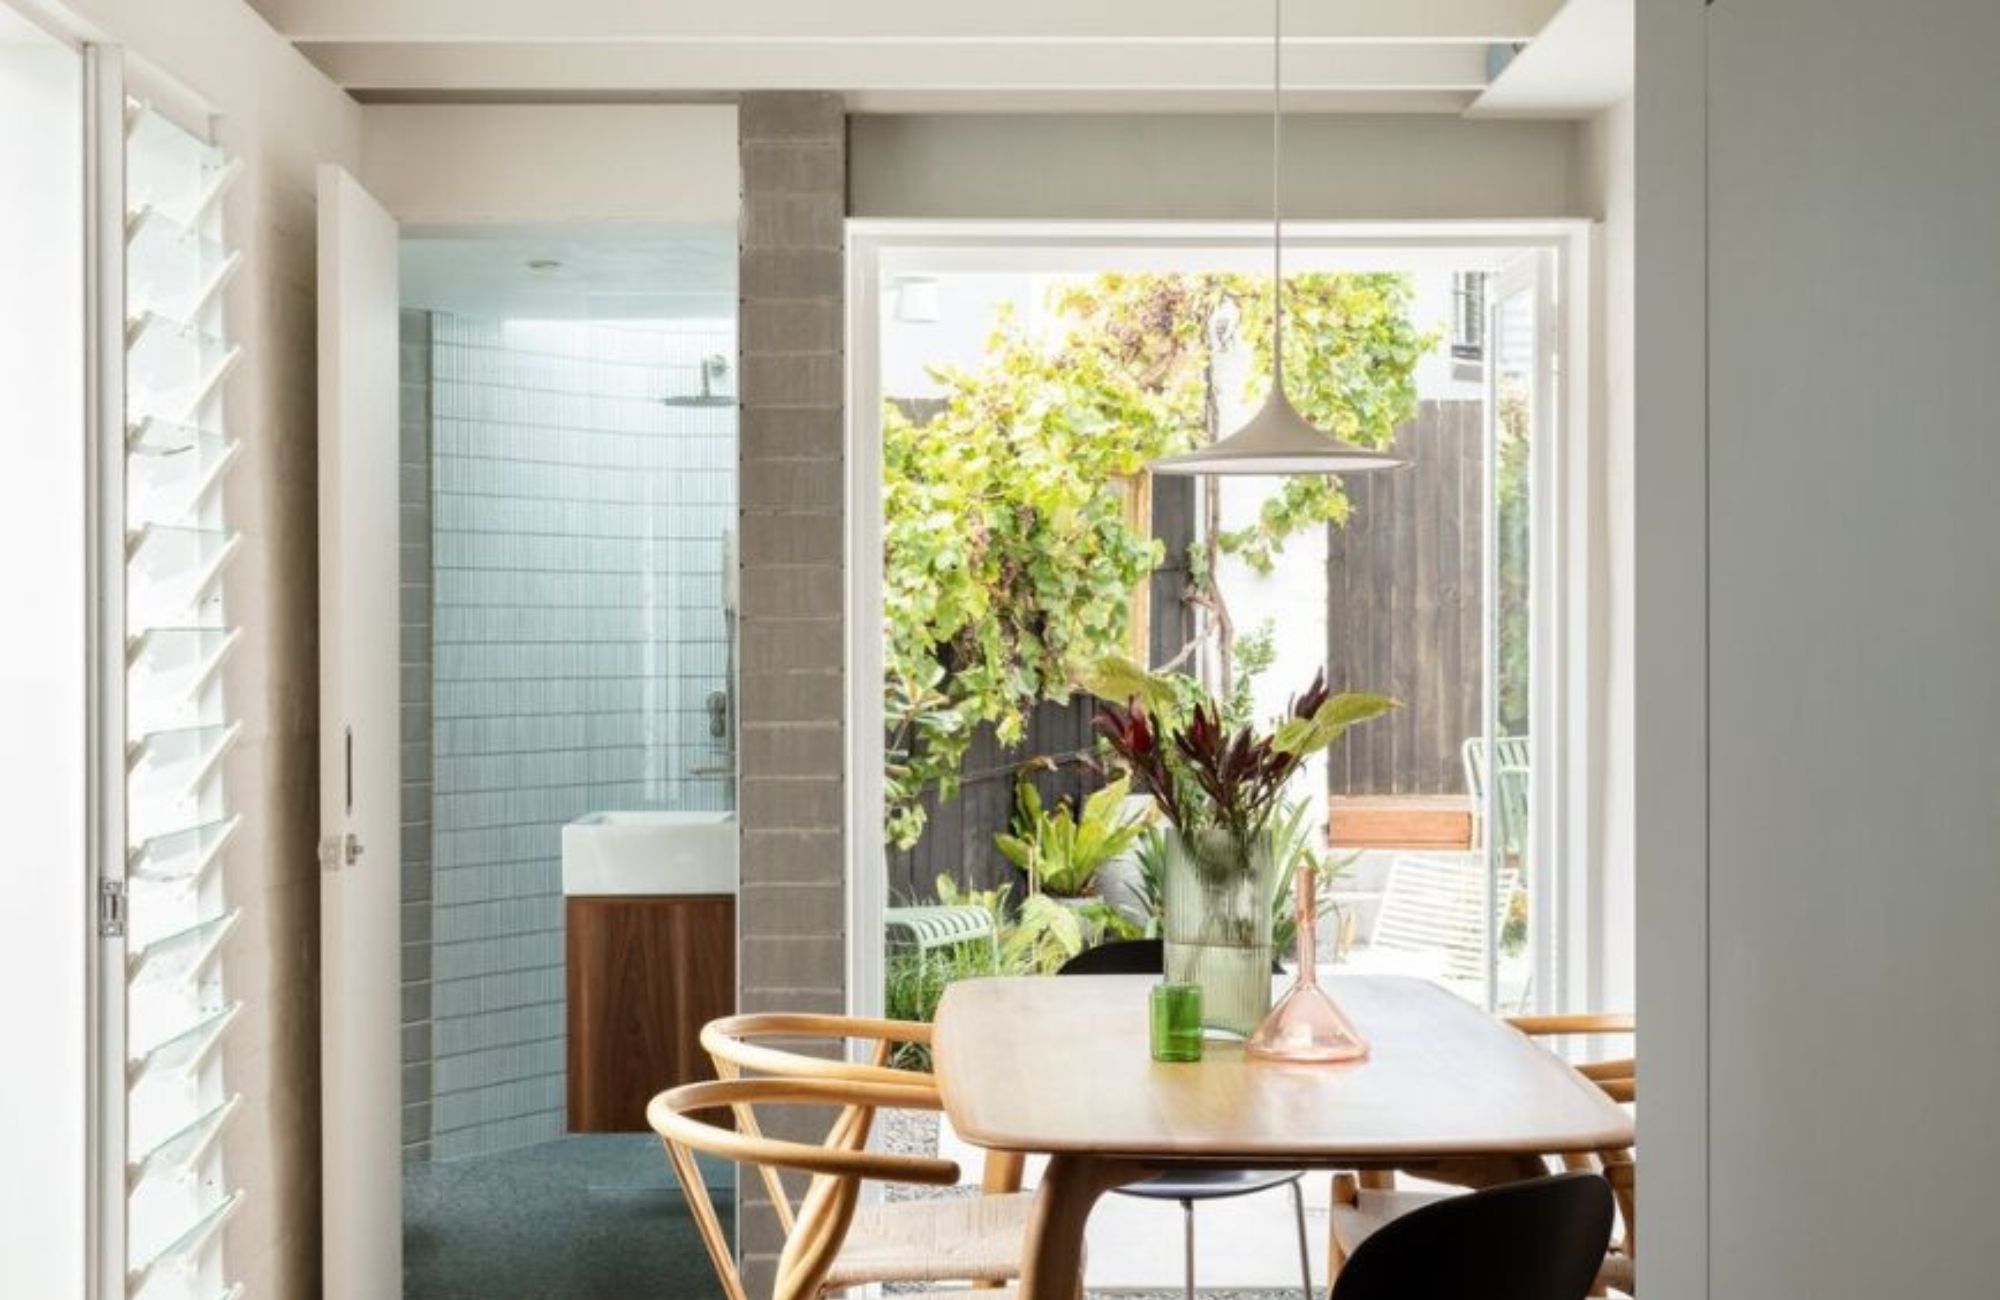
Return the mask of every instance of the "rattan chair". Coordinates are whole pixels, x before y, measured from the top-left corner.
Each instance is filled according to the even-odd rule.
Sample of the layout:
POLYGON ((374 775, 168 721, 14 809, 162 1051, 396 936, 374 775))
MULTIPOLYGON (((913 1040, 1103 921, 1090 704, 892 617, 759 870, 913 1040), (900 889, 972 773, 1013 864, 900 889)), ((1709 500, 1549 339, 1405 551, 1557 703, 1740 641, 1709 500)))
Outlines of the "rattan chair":
MULTIPOLYGON (((969 1282, 988 1286, 1018 1279, 1033 1193, 1010 1191, 963 1197, 880 1202, 855 1206, 821 1285, 830 1290, 875 1283, 969 1282)), ((727 1017, 705 1024, 700 1039, 722 1080, 778 1079, 889 1089, 896 1109, 941 1110, 933 1076, 888 1064, 899 1044, 929 1044, 930 1026, 919 1023, 815 1014, 765 1013, 727 1017), (871 1044, 866 1062, 846 1060, 848 1043, 871 1044)), ((795 1233, 805 1208, 795 1209, 779 1175, 782 1163, 754 1161, 783 1230, 795 1233)), ((734 1105, 737 1131, 753 1141, 765 1138, 753 1105, 734 1105)), ((866 1120, 842 1120, 862 1129, 847 1135, 857 1149, 866 1142, 872 1110, 866 1120)), ((899 1181, 887 1174, 870 1174, 881 1181, 899 1181)))
MULTIPOLYGON (((1333 1180, 1328 1267, 1336 1277, 1361 1244, 1385 1226, 1412 1212, 1462 1193, 1396 1189, 1390 1172, 1359 1175, 1340 1174, 1333 1180)), ((1636 1295, 1636 1171, 1633 1152, 1629 1149, 1588 1154, 1564 1153, 1560 1156, 1569 1170, 1600 1173, 1612 1189, 1623 1232, 1612 1242, 1597 1276, 1598 1293, 1610 1287, 1636 1295)), ((1530 1038, 1561 1038, 1629 1036, 1636 1032, 1635 1018, 1629 1014, 1578 1014, 1516 1017, 1508 1022, 1530 1038)), ((1636 1102, 1636 1059, 1635 1055, 1578 1064, 1577 1070, 1617 1102, 1636 1102)))
MULTIPOLYGON (((725 1079, 685 1085, 660 1093, 648 1104, 648 1121, 661 1138, 728 1300, 750 1300, 694 1155, 703 1153, 769 1170, 802 1173, 812 1176, 795 1214, 791 1213, 770 1300, 817 1300, 831 1292, 875 1280, 934 1281, 984 1275, 986 1262, 970 1258, 964 1243, 913 1238, 901 1244, 908 1259, 927 1258, 926 1276, 899 1276, 893 1279, 859 1278, 847 1267, 864 1179, 950 1187, 958 1181, 959 1167, 949 1160, 869 1151, 865 1146, 875 1110, 884 1107, 925 1107, 931 1098, 927 1089, 837 1079, 725 1079), (839 1112, 823 1142, 817 1144, 781 1140, 743 1131, 740 1119, 760 1106, 837 1107, 839 1112), (739 1127, 733 1130, 695 1117, 699 1112, 725 1109, 737 1116, 739 1127)), ((994 1300, 1012 1300, 1010 1288, 982 1293, 994 1300)))

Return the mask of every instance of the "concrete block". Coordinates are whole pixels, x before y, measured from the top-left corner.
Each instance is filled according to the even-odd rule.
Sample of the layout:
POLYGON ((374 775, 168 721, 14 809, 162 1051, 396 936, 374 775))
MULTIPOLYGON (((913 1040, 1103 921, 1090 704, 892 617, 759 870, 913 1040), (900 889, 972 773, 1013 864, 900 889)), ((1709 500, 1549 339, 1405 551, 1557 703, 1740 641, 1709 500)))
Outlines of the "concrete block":
POLYGON ((745 248, 741 253, 739 267, 739 293, 746 298, 808 299, 813 298, 839 299, 843 291, 845 271, 845 253, 840 247, 822 250, 764 249, 745 248))
MULTIPOLYGON (((835 672, 745 675, 739 685, 740 715, 746 728, 760 724, 791 723, 838 725, 844 716, 843 677, 835 672)), ((754 780, 759 774, 753 769, 745 769, 745 780, 754 780)))
POLYGON ((765 91, 748 93, 740 96, 738 108, 738 130, 741 141, 794 140, 844 141, 846 128, 844 100, 839 94, 814 91, 765 91))
MULTIPOLYGON (((745 824, 740 837, 741 880, 744 886, 762 883, 817 883, 845 881, 845 837, 839 830, 801 831, 766 830, 745 824)), ((757 933, 762 917, 748 914, 739 920, 746 935, 757 933)))
POLYGON ((771 830, 839 830, 843 823, 844 803, 844 786, 838 775, 791 778, 769 777, 760 774, 744 779, 740 806, 743 823, 771 830))

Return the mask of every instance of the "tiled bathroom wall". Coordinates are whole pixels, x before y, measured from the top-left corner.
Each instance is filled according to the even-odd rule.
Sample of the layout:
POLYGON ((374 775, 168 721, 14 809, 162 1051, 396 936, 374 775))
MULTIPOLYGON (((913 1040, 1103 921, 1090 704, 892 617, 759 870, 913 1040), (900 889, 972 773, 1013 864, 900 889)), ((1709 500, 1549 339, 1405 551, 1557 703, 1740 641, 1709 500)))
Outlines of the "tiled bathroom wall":
POLYGON ((431 1098, 432 688, 431 397, 430 316, 424 311, 404 310, 400 320, 399 541, 402 942, 402 1058, 403 1146, 406 1159, 424 1159, 430 1155, 431 1098))
POLYGON ((733 321, 641 325, 479 320, 439 313, 429 316, 432 586, 429 1130, 432 1157, 452 1160, 556 1137, 564 1128, 564 953, 560 863, 561 826, 592 810, 733 808, 733 539, 737 488, 733 321))

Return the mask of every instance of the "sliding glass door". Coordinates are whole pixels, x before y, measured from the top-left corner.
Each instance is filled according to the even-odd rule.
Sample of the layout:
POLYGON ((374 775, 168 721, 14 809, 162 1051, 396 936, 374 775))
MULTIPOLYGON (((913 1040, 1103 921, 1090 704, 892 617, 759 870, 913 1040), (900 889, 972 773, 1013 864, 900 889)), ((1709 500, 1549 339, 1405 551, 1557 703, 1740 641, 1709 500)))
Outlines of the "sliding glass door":
POLYGON ((1550 608, 1556 592, 1550 544, 1555 521, 1552 428, 1556 372, 1552 258, 1528 253, 1491 277, 1486 291, 1483 597, 1483 727, 1466 745, 1466 772, 1485 897, 1486 996, 1490 1006, 1505 1013, 1552 1005, 1558 1000, 1561 883, 1555 866, 1553 805, 1559 786, 1557 704, 1552 674, 1559 645, 1550 608))

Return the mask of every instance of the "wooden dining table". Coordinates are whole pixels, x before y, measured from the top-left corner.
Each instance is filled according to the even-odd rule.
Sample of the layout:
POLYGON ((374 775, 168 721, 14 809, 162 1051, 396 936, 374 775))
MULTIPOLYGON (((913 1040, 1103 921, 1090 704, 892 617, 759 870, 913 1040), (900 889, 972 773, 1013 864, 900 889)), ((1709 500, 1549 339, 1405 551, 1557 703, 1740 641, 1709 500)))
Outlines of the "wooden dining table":
POLYGON ((1495 1018, 1432 983, 1408 976, 1335 974, 1323 983, 1372 1046, 1366 1060, 1342 1064, 1289 1064, 1249 1058, 1240 1042, 1209 1040, 1200 1063, 1154 1063, 1149 1053, 1149 976, 989 978, 956 982, 946 990, 934 1021, 933 1060, 945 1110, 957 1135, 1000 1156, 989 1164, 988 1190, 1014 1190, 1025 1155, 1050 1156, 1036 1194, 1023 1264, 1020 1300, 1077 1300, 1084 1232, 1092 1206, 1105 1191, 1179 1167, 1406 1170, 1473 1186, 1537 1174, 1549 1158, 1622 1150, 1634 1144, 1631 1116, 1558 1057, 1495 1018))

